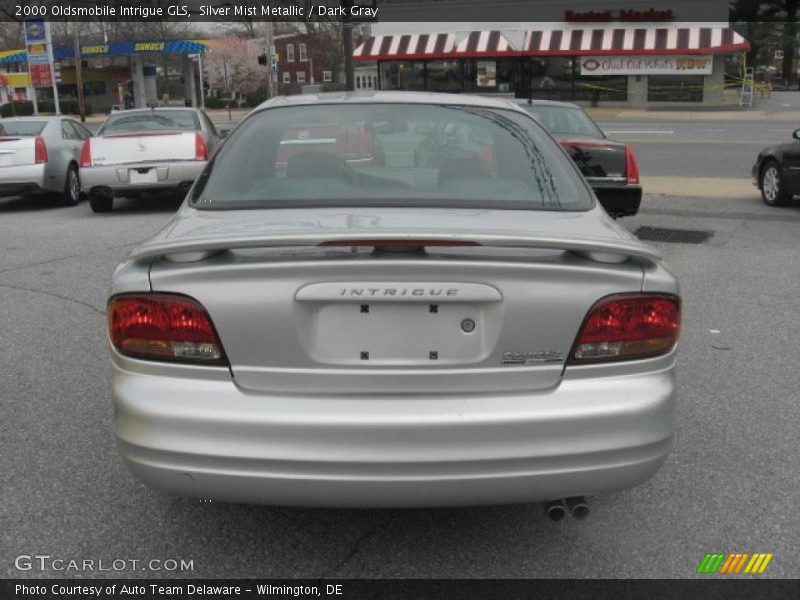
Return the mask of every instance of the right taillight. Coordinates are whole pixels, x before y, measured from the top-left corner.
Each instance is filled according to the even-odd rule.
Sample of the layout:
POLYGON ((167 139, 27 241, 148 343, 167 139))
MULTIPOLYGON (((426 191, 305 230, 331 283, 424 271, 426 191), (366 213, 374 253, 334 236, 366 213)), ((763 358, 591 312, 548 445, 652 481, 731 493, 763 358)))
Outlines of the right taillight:
POLYGON ((38 164, 47 163, 48 159, 48 155, 46 145, 44 139, 40 137, 35 137, 35 163, 38 164))
POLYGON ((92 160, 91 155, 91 139, 86 139, 83 144, 81 149, 80 158, 80 166, 85 168, 86 167, 91 167, 92 160))
POLYGON ((626 165, 626 175, 628 184, 639 184, 640 179, 638 163, 633 150, 630 145, 625 145, 626 165))
POLYGON ((205 138, 203 134, 198 132, 195 137, 195 160, 202 161, 208 161, 208 149, 205 138))
POLYGON ((228 365, 227 360, 213 324, 204 307, 194 299, 184 295, 161 293, 142 293, 138 294, 124 294, 112 297, 108 306, 108 329, 111 342, 115 349, 124 355, 140 359, 220 365, 228 365))
POLYGON ((625 294, 606 297, 595 304, 589 312, 574 344, 569 359, 570 364, 629 360, 647 358, 664 354, 670 351, 677 343, 680 327, 680 301, 678 297, 664 294, 625 294))

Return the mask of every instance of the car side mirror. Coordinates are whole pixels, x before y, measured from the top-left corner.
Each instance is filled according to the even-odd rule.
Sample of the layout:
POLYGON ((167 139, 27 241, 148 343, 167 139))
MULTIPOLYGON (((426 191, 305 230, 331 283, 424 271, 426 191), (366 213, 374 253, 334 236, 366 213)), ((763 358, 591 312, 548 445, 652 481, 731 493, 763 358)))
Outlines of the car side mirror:
POLYGON ((793 133, 792 135, 795 140, 800 141, 800 129, 796 129, 793 133))
POLYGON ((230 131, 231 130, 225 129, 220 129, 218 132, 220 138, 225 138, 229 135, 230 131))

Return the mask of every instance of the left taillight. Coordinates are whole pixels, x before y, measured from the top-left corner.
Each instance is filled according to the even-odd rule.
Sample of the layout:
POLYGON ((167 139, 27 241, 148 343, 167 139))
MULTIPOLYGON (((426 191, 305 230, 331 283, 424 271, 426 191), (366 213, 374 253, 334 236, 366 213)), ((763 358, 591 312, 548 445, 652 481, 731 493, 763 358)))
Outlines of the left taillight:
POLYGON ((140 359, 212 365, 228 365, 227 359, 212 321, 206 310, 198 301, 185 295, 160 293, 143 293, 139 294, 123 294, 112 297, 108 306, 108 329, 111 342, 115 349, 124 355, 140 359))
POLYGON ((628 184, 638 184, 640 181, 638 163, 633 150, 630 145, 625 145, 626 165, 626 175, 628 184))
POLYGON ((208 160, 208 150, 205 138, 202 133, 196 133, 195 140, 195 160, 201 161, 200 160, 204 161, 208 160))
POLYGON ((677 296, 662 294, 621 294, 607 297, 597 302, 588 313, 576 340, 569 358, 571 364, 630 360, 648 358, 668 353, 677 343, 680 329, 681 313, 680 301, 677 296))
POLYGON ((91 167, 92 160, 91 155, 91 139, 86 139, 83 144, 81 149, 80 158, 80 167, 84 168, 91 167))
POLYGON ((48 155, 46 145, 44 139, 40 137, 35 137, 35 163, 38 164, 46 163, 48 160, 48 155))

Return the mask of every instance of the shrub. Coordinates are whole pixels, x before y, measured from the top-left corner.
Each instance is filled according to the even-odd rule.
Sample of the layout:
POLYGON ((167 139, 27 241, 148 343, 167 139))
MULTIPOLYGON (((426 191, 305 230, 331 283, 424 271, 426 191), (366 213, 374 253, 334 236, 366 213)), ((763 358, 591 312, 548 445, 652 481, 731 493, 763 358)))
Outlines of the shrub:
MULTIPOLYGON (((10 102, 0 106, 0 116, 4 117, 17 116, 28 116, 33 115, 33 103, 30 101, 14 102, 13 110, 10 102)), ((70 99, 60 100, 60 109, 62 114, 74 115, 78 115, 79 113, 77 100, 70 99)), ((55 106, 53 100, 39 100, 38 105, 39 113, 55 113, 55 106)), ((93 110, 90 103, 85 103, 85 110, 87 115, 92 114, 93 110)))
POLYGON ((12 103, 7 103, 0 106, 0 117, 23 116, 29 116, 33 114, 33 104, 29 101, 15 101, 13 104, 13 111, 12 108, 12 103))
POLYGON ((226 107, 226 102, 218 97, 212 96, 207 96, 204 101, 205 108, 210 109, 218 109, 226 107))

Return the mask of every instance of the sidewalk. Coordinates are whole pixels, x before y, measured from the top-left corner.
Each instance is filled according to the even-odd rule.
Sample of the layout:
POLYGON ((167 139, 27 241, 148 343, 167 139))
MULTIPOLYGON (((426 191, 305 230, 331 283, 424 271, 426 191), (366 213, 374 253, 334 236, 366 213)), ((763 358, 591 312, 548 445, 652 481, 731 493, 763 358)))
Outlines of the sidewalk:
POLYGON ((740 108, 723 110, 652 110, 625 108, 595 107, 585 107, 585 109, 594 119, 603 121, 614 120, 679 121, 755 121, 794 122, 800 126, 800 110, 769 111, 765 110, 740 108))

